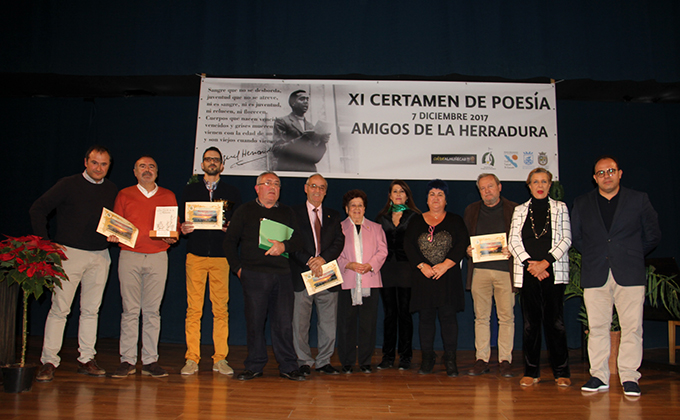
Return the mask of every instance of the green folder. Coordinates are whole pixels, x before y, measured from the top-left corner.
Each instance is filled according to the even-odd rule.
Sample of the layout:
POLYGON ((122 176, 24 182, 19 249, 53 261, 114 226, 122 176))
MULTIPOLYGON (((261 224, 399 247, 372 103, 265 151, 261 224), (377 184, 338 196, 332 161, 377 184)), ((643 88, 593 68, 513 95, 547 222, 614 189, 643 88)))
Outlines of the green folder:
MULTIPOLYGON (((259 248, 266 250, 270 249, 272 245, 268 240, 269 239, 276 240, 282 242, 291 238, 293 231, 293 229, 281 223, 269 219, 263 218, 260 223, 259 238, 259 248)), ((283 252, 281 255, 287 258, 289 257, 288 252, 283 252)))

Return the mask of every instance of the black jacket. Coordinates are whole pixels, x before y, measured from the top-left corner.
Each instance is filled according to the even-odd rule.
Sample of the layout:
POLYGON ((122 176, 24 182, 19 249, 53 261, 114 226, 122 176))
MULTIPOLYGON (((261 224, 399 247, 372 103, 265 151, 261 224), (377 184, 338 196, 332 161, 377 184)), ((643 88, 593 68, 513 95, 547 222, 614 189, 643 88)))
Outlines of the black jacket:
MULTIPOLYGON (((225 234, 222 230, 196 230, 188 235, 187 252, 202 257, 225 257, 223 246, 225 234)), ((201 176, 198 182, 185 185, 182 198, 179 204, 179 211, 181 223, 185 221, 185 202, 210 202, 210 195, 201 176)), ((239 190, 235 187, 228 184, 221 178, 216 189, 213 193, 213 202, 219 199, 228 200, 235 203, 229 211, 225 212, 224 216, 227 221, 231 219, 233 213, 242 202, 239 190)))
POLYGON ((575 248, 581 252, 582 258, 581 284, 583 288, 602 287, 606 282, 610 268, 615 280, 621 286, 646 285, 644 258, 660 241, 661 233, 656 212, 649 201, 647 194, 621 187, 619 193, 619 201, 608 233, 599 209, 597 199, 598 189, 576 198, 572 212, 571 222, 572 226, 572 242, 575 248))

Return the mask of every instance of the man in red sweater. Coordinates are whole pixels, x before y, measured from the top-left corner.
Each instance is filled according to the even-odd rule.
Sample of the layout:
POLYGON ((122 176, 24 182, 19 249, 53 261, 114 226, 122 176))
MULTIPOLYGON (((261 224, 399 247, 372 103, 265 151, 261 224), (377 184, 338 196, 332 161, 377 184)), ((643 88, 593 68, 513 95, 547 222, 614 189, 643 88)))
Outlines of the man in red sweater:
MULTIPOLYGON (((121 364, 111 377, 123 378, 136 372, 140 311, 142 315, 142 374, 157 377, 163 377, 168 375, 166 371, 158 365, 158 343, 160 331, 160 315, 159 310, 165 287, 168 267, 167 248, 177 240, 173 238, 151 238, 148 232, 153 230, 156 206, 177 206, 175 195, 170 190, 160 187, 155 183, 158 173, 158 168, 154 159, 148 156, 143 156, 135 163, 134 172, 139 184, 121 190, 115 200, 114 212, 127 219, 140 230, 134 249, 119 243, 121 249, 118 270, 123 308, 120 341, 121 364)), ((109 241, 118 242, 116 237, 110 236, 109 241)))

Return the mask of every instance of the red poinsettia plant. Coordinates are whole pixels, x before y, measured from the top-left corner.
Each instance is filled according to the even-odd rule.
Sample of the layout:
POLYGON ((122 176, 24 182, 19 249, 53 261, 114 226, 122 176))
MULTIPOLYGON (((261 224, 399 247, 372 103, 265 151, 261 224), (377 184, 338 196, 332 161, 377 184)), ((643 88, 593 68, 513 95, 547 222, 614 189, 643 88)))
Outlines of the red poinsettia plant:
POLYGON ((34 235, 20 237, 10 237, 0 242, 0 281, 8 281, 8 285, 18 283, 23 291, 23 324, 21 366, 25 366, 25 359, 27 340, 27 321, 28 299, 32 294, 37 300, 42 294, 45 287, 52 290, 56 287, 62 288, 62 281, 69 281, 61 265, 62 261, 67 259, 63 251, 57 244, 34 235))

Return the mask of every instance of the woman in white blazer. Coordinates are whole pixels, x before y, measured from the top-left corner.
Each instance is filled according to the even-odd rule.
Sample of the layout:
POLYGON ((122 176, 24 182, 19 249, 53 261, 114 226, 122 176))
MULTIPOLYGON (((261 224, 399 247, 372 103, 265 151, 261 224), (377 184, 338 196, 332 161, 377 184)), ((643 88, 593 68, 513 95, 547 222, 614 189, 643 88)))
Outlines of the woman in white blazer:
POLYGON ((554 200, 548 197, 552 181, 552 174, 543 168, 536 168, 530 172, 527 182, 532 196, 530 200, 516 207, 513 216, 509 238, 509 249, 514 258, 514 286, 520 289, 521 303, 524 321, 523 342, 523 351, 525 366, 524 376, 519 383, 523 386, 531 386, 540 381, 541 324, 543 326, 550 362, 557 386, 571 386, 566 333, 564 322, 563 299, 565 287, 569 280, 569 268, 568 251, 571 245, 571 229, 567 206, 562 202, 554 200))

